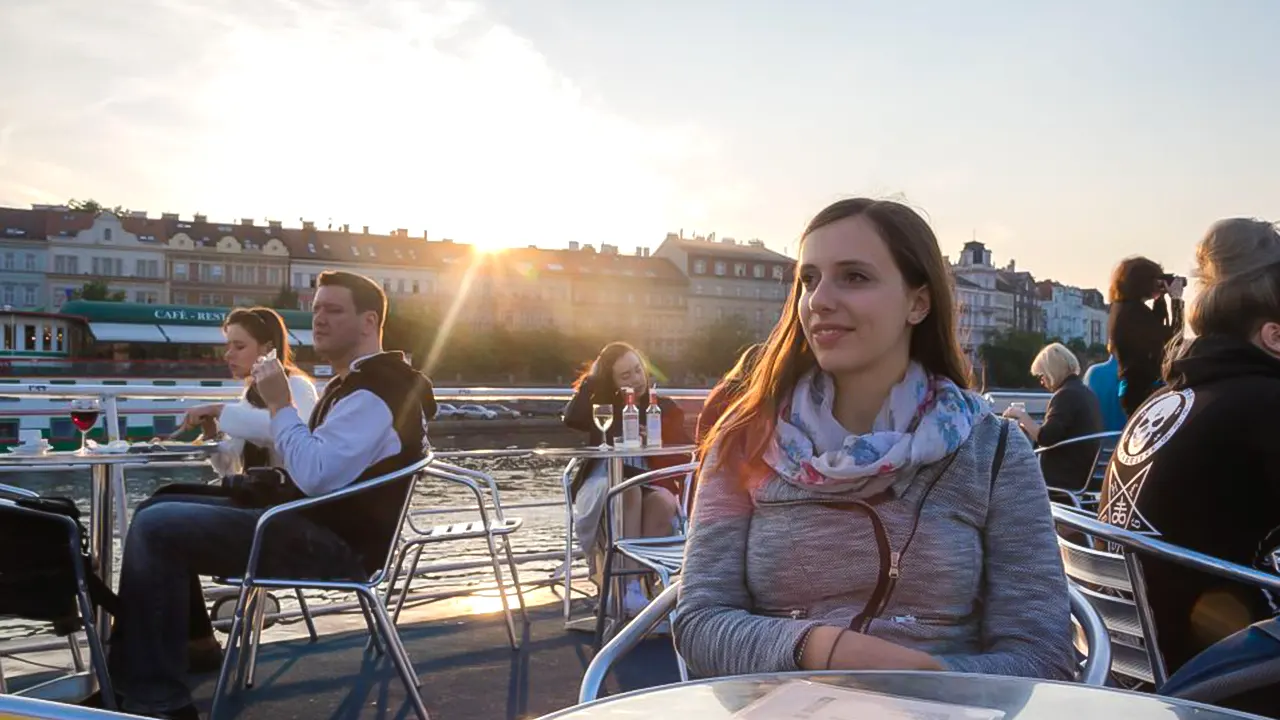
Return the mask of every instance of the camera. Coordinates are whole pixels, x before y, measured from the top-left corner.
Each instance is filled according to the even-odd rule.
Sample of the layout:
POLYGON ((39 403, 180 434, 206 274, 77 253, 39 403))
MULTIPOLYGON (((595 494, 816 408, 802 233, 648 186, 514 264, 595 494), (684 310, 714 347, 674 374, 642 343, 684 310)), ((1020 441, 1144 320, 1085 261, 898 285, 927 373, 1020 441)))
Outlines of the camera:
POLYGON ((1159 279, 1163 281, 1166 286, 1171 284, 1177 280, 1182 280, 1185 285, 1186 279, 1181 276, 1175 274, 1168 273, 1161 275, 1159 279))

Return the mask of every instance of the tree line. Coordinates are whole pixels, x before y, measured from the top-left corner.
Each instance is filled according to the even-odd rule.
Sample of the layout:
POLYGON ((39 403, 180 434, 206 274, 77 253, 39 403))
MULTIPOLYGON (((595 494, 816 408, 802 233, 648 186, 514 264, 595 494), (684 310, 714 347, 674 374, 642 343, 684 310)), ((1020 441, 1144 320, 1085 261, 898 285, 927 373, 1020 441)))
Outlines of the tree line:
POLYGON ((1041 388, 1039 381, 1031 375, 1030 368, 1035 357, 1046 345, 1056 342, 1062 343, 1075 354, 1080 364, 1082 371, 1095 362, 1105 361, 1109 355, 1106 346, 1100 343, 1088 344, 1080 338, 1066 340, 1039 333, 1016 330, 1007 330, 996 335, 980 346, 978 352, 982 365, 979 385, 991 388, 1022 389, 1041 388))

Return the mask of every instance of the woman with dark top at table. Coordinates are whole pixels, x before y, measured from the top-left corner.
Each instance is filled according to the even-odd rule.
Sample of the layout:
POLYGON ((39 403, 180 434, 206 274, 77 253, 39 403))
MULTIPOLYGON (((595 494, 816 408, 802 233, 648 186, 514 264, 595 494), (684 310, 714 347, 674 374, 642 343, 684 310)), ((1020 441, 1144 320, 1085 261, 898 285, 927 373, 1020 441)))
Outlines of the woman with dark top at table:
MULTIPOLYGON (((1280 547, 1280 335, 1280 232, 1268 222, 1251 219, 1228 219, 1215 224, 1195 250, 1200 289, 1189 311, 1189 326, 1196 337, 1169 359, 1165 372, 1168 384, 1131 417, 1110 463, 1100 503, 1099 520, 1226 561, 1275 573, 1275 553, 1280 547)), ((1215 642, 1252 623, 1276 616, 1280 598, 1253 587, 1225 580, 1161 560, 1144 558, 1142 563, 1160 648, 1170 674, 1215 642)))
MULTIPOLYGON (((588 445, 600 445, 606 438, 593 421, 593 405, 608 404, 613 407, 613 418, 606 432, 611 444, 621 436, 625 397, 621 388, 629 387, 636 391, 635 403, 640 413, 640 426, 643 434, 651 384, 646 362, 638 350, 625 342, 614 342, 605 346, 597 357, 575 382, 575 393, 564 410, 563 421, 567 427, 588 433, 588 445)), ((681 489, 676 478, 657 482, 643 489, 623 493, 623 537, 663 537, 679 529, 678 514, 681 489)), ((575 528, 582 550, 593 560, 603 535, 597 531, 604 515, 605 497, 609 489, 607 461, 590 460, 583 463, 571 484, 574 506, 575 528)), ((688 445, 691 441, 684 427, 684 413, 674 401, 659 394, 658 405, 662 414, 662 445, 688 445)), ((689 462, 688 455, 672 454, 624 459, 624 469, 628 477, 647 471, 689 462)), ((628 613, 637 612, 649 602, 638 578, 632 577, 627 580, 623 601, 628 613)))
MULTIPOLYGON (((1043 421, 1039 423, 1022 408, 1010 406, 1003 415, 1017 422, 1035 445, 1046 448, 1071 439, 1102 432, 1102 418, 1098 397, 1081 381, 1079 361, 1071 350, 1059 343, 1053 343, 1042 349, 1032 363, 1031 372, 1047 390, 1052 392, 1043 421)), ((1047 486, 1067 490, 1081 490, 1093 474, 1099 441, 1084 441, 1041 453, 1041 466, 1047 486)))
MULTIPOLYGON (((226 340, 224 358, 233 377, 245 380, 245 391, 238 402, 205 404, 189 409, 180 430, 201 427, 208 438, 222 431, 230 437, 210 462, 220 475, 233 474, 250 467, 282 466, 271 440, 270 414, 253 384, 251 372, 256 361, 273 350, 289 375, 289 386, 300 417, 308 418, 317 401, 317 394, 311 379, 293 364, 284 321, 276 311, 263 307, 233 309, 227 316, 222 327, 226 340)), ((194 578, 190 595, 189 651, 191 672, 206 672, 218 669, 221 662, 221 649, 215 637, 198 579, 194 578)), ((188 502, 221 504, 229 502, 220 486, 174 483, 162 487, 138 507, 138 511, 159 502, 188 502)))
POLYGON ((849 198, 818 212, 800 239, 798 271, 788 304, 753 368, 740 399, 706 439, 673 632, 680 651, 695 675, 712 676, 806 670, 939 670, 1063 679, 1072 677, 1075 663, 1067 590, 1041 471, 1027 438, 993 413, 979 395, 969 390, 970 371, 955 336, 956 316, 947 266, 927 222, 908 206, 888 201, 849 198))
POLYGON ((1132 257, 1121 262, 1113 272, 1110 293, 1111 304, 1108 333, 1117 362, 1120 382, 1119 389, 1122 407, 1130 417, 1159 386, 1166 347, 1181 330, 1183 309, 1182 295, 1186 280, 1165 273, 1160 265, 1144 257, 1132 257), (1149 308, 1146 301, 1154 301, 1149 308))

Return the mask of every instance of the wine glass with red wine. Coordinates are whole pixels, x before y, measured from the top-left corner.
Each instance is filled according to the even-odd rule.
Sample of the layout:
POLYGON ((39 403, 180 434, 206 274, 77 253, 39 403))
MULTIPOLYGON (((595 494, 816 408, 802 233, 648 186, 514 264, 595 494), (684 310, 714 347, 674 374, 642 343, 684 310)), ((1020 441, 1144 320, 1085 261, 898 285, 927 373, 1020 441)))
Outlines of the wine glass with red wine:
POLYGON ((101 413, 101 407, 100 400, 96 398, 72 400, 70 417, 73 423, 82 435, 82 443, 78 454, 86 454, 87 433, 96 425, 101 413))

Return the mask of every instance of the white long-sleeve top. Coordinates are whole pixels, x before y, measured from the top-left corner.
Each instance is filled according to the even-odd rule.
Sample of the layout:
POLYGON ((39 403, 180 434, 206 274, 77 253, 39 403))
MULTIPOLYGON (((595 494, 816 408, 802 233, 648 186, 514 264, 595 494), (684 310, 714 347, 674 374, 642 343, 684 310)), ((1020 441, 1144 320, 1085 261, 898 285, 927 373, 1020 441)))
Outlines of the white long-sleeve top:
MULTIPOLYGON (((275 446, 271 426, 271 418, 268 409, 253 407, 243 394, 237 404, 225 404, 219 419, 219 429, 230 437, 223 448, 212 460, 215 470, 224 475, 243 471, 242 460, 244 444, 250 442, 268 449, 271 465, 278 467, 284 466, 283 460, 275 446)), ((306 375, 296 374, 288 378, 294 406, 305 424, 308 420, 319 398, 313 382, 306 375)))

